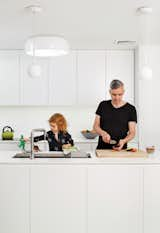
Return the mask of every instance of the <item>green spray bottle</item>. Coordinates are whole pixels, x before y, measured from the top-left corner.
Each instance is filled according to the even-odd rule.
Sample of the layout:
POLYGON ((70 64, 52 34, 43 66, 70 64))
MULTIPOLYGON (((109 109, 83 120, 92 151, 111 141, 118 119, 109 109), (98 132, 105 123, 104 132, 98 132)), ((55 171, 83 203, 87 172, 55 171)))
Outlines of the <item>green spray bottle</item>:
POLYGON ((20 147, 18 148, 20 148, 24 151, 25 151, 25 147, 26 141, 25 143, 24 137, 25 136, 21 135, 18 146, 20 147))

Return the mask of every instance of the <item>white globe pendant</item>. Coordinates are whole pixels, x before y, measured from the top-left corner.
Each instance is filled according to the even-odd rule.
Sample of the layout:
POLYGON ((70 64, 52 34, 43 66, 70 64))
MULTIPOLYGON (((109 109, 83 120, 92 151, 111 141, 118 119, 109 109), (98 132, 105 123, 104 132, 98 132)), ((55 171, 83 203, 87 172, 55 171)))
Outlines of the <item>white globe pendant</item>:
POLYGON ((152 70, 149 66, 145 65, 142 67, 141 73, 142 79, 145 80, 152 80, 152 70))
POLYGON ((25 53, 28 55, 38 57, 49 57, 60 56, 65 55, 69 53, 69 45, 67 41, 62 37, 58 36, 51 36, 42 35, 38 36, 33 36, 28 38, 25 44, 25 53))
POLYGON ((28 68, 28 73, 31 78, 39 78, 41 76, 42 72, 42 71, 41 67, 38 63, 34 62, 30 64, 28 68))

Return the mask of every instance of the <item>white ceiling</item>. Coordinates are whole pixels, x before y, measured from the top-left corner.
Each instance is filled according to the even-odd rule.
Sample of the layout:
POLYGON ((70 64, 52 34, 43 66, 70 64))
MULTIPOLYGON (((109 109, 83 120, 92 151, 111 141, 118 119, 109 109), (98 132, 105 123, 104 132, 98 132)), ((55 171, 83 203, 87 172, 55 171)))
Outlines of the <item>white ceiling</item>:
POLYGON ((36 34, 56 34, 65 36, 69 41, 73 49, 101 49, 113 47, 113 40, 137 40, 139 32, 138 31, 139 18, 136 13, 136 9, 141 6, 146 5, 153 7, 153 13, 151 17, 152 33, 152 40, 155 44, 160 42, 160 1, 158 0, 43 0, 39 1, 19 0, 1 0, 0 13, 0 49, 23 49, 25 39, 32 34, 32 18, 30 13, 25 11, 24 7, 31 4, 40 3, 44 9, 42 13, 36 16, 36 34))

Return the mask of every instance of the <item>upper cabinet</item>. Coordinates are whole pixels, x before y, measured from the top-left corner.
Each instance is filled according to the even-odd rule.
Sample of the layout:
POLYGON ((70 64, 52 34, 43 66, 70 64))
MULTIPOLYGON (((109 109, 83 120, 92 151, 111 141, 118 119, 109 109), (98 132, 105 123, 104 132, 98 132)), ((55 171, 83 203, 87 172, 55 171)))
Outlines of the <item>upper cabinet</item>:
POLYGON ((125 84, 125 100, 131 103, 134 103, 134 51, 132 50, 111 51, 101 50, 81 50, 75 51, 73 50, 69 55, 52 58, 36 58, 37 63, 41 66, 42 71, 41 76, 37 78, 33 78, 28 74, 28 70, 34 59, 31 57, 26 55, 21 51, 0 51, 0 105, 43 106, 97 106, 100 101, 110 98, 109 92, 108 91, 111 80, 116 79, 122 80, 125 84))
POLYGON ((41 68, 41 76, 37 78, 32 78, 29 74, 28 70, 33 61, 33 58, 23 54, 21 54, 20 57, 20 73, 21 77, 20 86, 20 90, 21 98, 20 98, 22 106, 23 105, 47 105, 49 101, 48 92, 49 94, 49 85, 48 66, 48 60, 46 59, 41 59, 39 58, 35 61, 37 61, 37 64, 39 64, 41 68))
POLYGON ((20 91, 19 86, 20 82, 19 78, 19 55, 17 51, 0 51, 0 105, 17 105, 19 104, 20 96, 20 91))
POLYGON ((76 95, 77 91, 76 78, 76 53, 77 52, 73 51, 68 55, 60 57, 57 57, 50 59, 49 64, 49 104, 52 105, 75 105, 76 103, 76 95))
POLYGON ((77 60, 77 73, 78 99, 78 104, 81 105, 96 105, 102 100, 104 100, 105 96, 105 52, 103 51, 78 51, 77 60))
POLYGON ((108 91, 110 82, 114 79, 119 79, 124 82, 125 86, 125 95, 124 97, 127 102, 134 103, 134 51, 132 50, 121 50, 115 51, 117 50, 106 51, 106 77, 107 95, 107 99, 110 98, 109 92, 108 91))

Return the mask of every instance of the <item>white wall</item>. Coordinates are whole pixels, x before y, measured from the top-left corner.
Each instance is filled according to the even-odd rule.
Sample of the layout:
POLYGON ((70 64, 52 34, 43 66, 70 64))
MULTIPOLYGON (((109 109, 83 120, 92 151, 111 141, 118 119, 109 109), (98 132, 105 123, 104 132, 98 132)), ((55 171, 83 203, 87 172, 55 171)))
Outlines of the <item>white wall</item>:
POLYGON ((140 147, 143 148, 150 145, 155 145, 158 150, 160 149, 160 45, 153 45, 155 46, 150 46, 146 51, 144 46, 139 47, 138 53, 139 67, 139 71, 141 70, 142 66, 144 63, 144 55, 148 57, 148 63, 151 68, 152 68, 153 74, 152 80, 147 80, 141 79, 141 75, 137 76, 139 85, 139 95, 138 93, 139 99, 139 137, 140 147))
POLYGON ((2 131, 2 128, 7 125, 12 126, 15 131, 15 138, 19 137, 21 133, 22 134, 26 136, 30 136, 30 133, 31 129, 36 128, 43 128, 49 129, 48 122, 49 117, 53 114, 57 112, 61 113, 66 117, 68 124, 68 130, 72 135, 73 138, 80 138, 82 137, 80 131, 83 129, 92 129, 92 127, 95 115, 96 107, 91 107, 93 108, 87 107, 77 107, 79 108, 73 107, 0 107, 0 131, 2 131))

